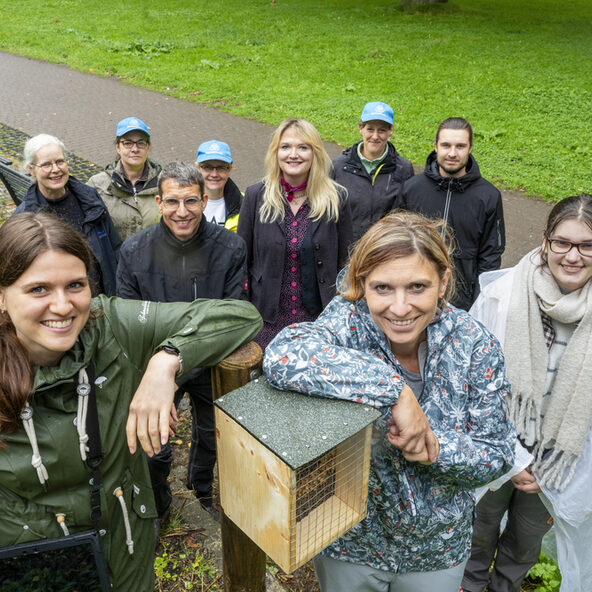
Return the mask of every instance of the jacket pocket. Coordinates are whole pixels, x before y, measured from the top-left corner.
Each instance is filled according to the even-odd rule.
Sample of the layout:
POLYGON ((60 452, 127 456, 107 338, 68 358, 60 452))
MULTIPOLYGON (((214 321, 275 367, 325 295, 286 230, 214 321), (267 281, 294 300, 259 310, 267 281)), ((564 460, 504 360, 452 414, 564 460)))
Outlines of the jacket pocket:
POLYGON ((5 499, 4 492, 0 492, 0 502, 2 506, 2 526, 0 530, 0 547, 35 541, 42 539, 62 536, 63 534, 57 523, 55 514, 46 507, 42 505, 26 501, 9 493, 9 499, 5 499))

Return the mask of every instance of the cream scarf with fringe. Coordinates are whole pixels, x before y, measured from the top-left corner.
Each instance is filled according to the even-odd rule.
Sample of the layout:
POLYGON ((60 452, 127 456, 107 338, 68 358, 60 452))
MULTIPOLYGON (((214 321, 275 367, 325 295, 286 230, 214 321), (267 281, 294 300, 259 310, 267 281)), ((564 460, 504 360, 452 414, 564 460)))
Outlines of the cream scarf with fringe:
POLYGON ((527 446, 533 446, 534 461, 532 467, 540 484, 562 491, 573 475, 576 463, 587 437, 592 421, 592 281, 588 281, 583 287, 568 294, 562 294, 547 266, 541 266, 540 249, 523 256, 515 271, 515 278, 508 311, 504 349, 507 374, 511 387, 508 403, 510 415, 517 432, 527 446), (541 417, 542 399, 547 370, 548 351, 544 336, 540 310, 561 323, 579 323, 566 348, 559 364, 545 416, 541 417), (551 450, 544 458, 542 453, 551 450))

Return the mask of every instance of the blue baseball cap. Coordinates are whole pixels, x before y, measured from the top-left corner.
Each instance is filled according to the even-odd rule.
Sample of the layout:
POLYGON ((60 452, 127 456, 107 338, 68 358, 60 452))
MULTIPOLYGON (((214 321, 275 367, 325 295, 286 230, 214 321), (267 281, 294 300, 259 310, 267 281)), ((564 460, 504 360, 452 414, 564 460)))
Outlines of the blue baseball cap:
POLYGON ((392 126, 394 121, 394 116, 393 109, 388 104, 381 102, 370 102, 365 105, 360 118, 362 122, 365 122, 375 120, 380 120, 385 122, 392 126))
POLYGON ((134 117, 127 117, 119 122, 117 126, 116 134, 116 138, 118 138, 129 132, 134 131, 140 131, 147 135, 148 138, 150 138, 150 134, 147 125, 143 121, 138 118, 134 117))
POLYGON ((212 160, 218 160, 229 163, 233 163, 230 149, 228 144, 224 142, 215 140, 211 140, 202 143, 198 148, 197 153, 197 163, 212 160))

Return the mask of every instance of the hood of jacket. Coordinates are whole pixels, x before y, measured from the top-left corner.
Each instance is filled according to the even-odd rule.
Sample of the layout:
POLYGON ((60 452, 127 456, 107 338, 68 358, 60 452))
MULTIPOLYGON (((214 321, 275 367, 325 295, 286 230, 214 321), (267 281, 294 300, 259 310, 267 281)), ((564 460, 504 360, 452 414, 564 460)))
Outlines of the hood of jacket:
POLYGON ((481 177, 480 169, 475 159, 471 153, 469 156, 469 160, 466 167, 466 173, 461 177, 445 177, 440 174, 435 149, 427 156, 425 167, 424 174, 439 186, 440 190, 447 191, 449 188, 451 191, 462 192, 481 177))
MULTIPOLYGON (((66 189, 74 195, 79 203, 84 215, 84 224, 92 222, 98 219, 107 212, 106 207, 95 189, 79 181, 75 177, 70 176, 66 185, 66 189)), ((15 213, 28 212, 35 212, 48 206, 47 202, 37 189, 37 185, 35 182, 28 190, 21 204, 15 213)))

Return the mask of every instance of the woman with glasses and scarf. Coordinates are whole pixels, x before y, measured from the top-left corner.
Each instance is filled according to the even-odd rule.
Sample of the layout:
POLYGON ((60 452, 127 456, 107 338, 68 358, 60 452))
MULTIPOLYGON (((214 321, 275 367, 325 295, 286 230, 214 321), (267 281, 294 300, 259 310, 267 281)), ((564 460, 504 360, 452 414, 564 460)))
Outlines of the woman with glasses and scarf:
MULTIPOLYGON (((590 538, 592 534, 590 494, 592 475, 590 468, 592 412, 590 389, 592 380, 592 196, 584 194, 566 198, 555 205, 549 215, 541 246, 527 255, 512 269, 493 272, 481 277, 481 284, 493 278, 484 288, 470 312, 495 334, 504 348, 507 374, 511 387, 508 399, 509 412, 521 443, 533 456, 532 463, 497 490, 488 492, 478 504, 471 557, 466 568, 463 584, 465 592, 499 592, 520 591, 522 579, 539 558, 542 538, 554 521, 558 529, 558 556, 560 567, 564 564, 566 545, 571 545, 571 560, 590 571, 592 563, 590 538), (507 524, 500 536, 500 523, 507 510, 507 524)), ((562 590, 590 590, 592 574, 574 574, 571 569, 563 574, 563 579, 574 577, 585 584, 572 584, 562 590)))
POLYGON ((29 139, 24 146, 24 165, 35 181, 28 190, 21 205, 17 209, 15 213, 49 210, 67 222, 85 237, 93 253, 94 258, 89 274, 93 294, 104 293, 108 295, 115 295, 115 278, 119 248, 121 240, 113 225, 111 218, 105 204, 96 190, 80 182, 69 174, 68 164, 64 144, 56 137, 45 134, 40 134, 29 139))
POLYGON ((116 160, 108 165, 105 170, 91 177, 87 184, 96 189, 107 206, 116 228, 123 240, 145 228, 158 222, 160 217, 155 198, 158 192, 157 181, 161 166, 148 157, 150 150, 150 135, 148 127, 143 121, 135 117, 127 117, 119 122, 116 129, 115 146, 117 153, 116 160))
POLYGON ((256 340, 263 349, 282 328, 292 323, 314 320, 335 294, 335 283, 338 271, 345 264, 352 235, 351 216, 344 189, 329 177, 331 162, 318 131, 306 120, 287 118, 275 131, 265 159, 265 177, 263 181, 247 188, 239 216, 238 233, 247 244, 248 288, 249 300, 256 306, 264 320, 264 327, 256 340))

